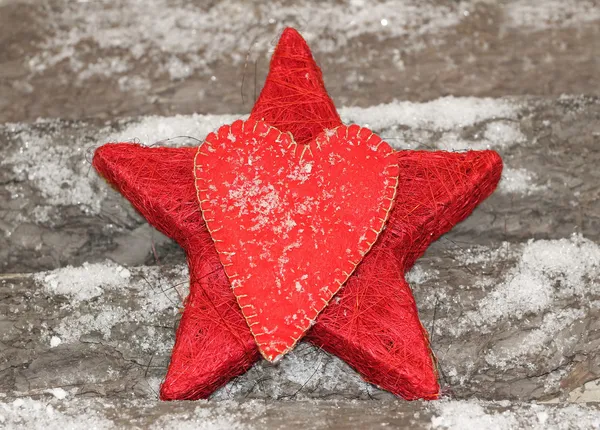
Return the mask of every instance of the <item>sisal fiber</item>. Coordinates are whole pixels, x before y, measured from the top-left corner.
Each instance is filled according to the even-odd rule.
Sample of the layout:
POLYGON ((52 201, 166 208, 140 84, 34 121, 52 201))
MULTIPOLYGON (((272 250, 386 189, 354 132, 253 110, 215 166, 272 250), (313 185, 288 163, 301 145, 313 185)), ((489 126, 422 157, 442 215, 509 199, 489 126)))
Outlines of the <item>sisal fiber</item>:
MULTIPOLYGON (((421 325, 412 292, 403 276, 430 244, 471 213, 476 206, 493 192, 500 178, 503 162, 494 151, 471 151, 460 153, 417 151, 401 151, 396 153, 400 170, 397 196, 386 227, 371 250, 334 299, 323 311, 305 339, 346 361, 368 381, 406 399, 436 399, 439 395, 436 367, 426 331, 421 325)), ((96 151, 92 165, 156 228, 179 243, 186 252, 190 271, 190 291, 178 329, 170 365, 160 393, 162 400, 206 399, 215 390, 248 370, 260 357, 254 340, 242 315, 209 233, 202 219, 196 195, 193 170, 196 148, 152 148, 134 144, 106 144, 96 151)), ((312 59, 309 49, 296 31, 286 29, 272 59, 272 70, 251 117, 264 120, 272 126, 292 133, 298 142, 307 142, 323 130, 340 124, 339 117, 324 88, 319 70, 312 59), (279 68, 285 60, 291 59, 286 74, 279 68), (308 72, 316 81, 305 78, 303 66, 308 72)))
POLYGON ((297 143, 306 144, 325 129, 332 129, 342 124, 341 120, 334 105, 325 88, 322 77, 322 72, 315 62, 307 44, 297 31, 291 28, 285 28, 272 57, 269 73, 264 86, 254 107, 251 112, 250 119, 261 120, 278 128, 282 131, 291 133, 297 143))

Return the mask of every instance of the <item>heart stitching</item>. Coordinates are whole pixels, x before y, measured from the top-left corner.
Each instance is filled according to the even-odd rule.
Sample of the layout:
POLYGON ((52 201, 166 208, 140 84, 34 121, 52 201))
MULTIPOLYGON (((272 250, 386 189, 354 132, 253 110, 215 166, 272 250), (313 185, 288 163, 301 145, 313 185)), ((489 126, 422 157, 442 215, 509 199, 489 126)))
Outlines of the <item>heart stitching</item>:
POLYGON ((393 204, 397 189, 399 169, 393 149, 371 130, 355 125, 326 130, 307 145, 297 145, 290 133, 285 133, 261 121, 239 120, 208 135, 196 153, 194 171, 197 195, 202 214, 240 307, 262 355, 269 361, 274 361, 291 350, 351 275, 375 242, 384 227, 393 204))

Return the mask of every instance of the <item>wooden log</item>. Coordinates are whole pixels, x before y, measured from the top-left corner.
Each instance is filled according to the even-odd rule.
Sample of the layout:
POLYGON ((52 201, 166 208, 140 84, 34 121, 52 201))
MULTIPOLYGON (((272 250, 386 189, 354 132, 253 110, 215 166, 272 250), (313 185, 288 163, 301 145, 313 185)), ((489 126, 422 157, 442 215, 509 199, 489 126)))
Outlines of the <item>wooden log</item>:
MULTIPOLYGON (((507 171, 499 190, 462 224, 435 244, 418 263, 409 276, 425 327, 431 331, 433 349, 438 357, 444 392, 456 398, 542 400, 564 395, 599 377, 600 313, 598 223, 600 213, 598 128, 599 100, 587 97, 554 99, 444 99, 424 104, 393 104, 387 108, 342 110, 345 121, 367 122, 397 147, 457 148, 490 146, 502 152, 507 171)), ((1 127, 0 217, 4 233, 0 238, 3 272, 0 289, 0 391, 16 397, 35 395, 60 386, 77 396, 154 398, 167 364, 187 280, 182 251, 148 227, 116 192, 110 189, 92 172, 85 156, 88 148, 124 134, 147 133, 152 142, 163 138, 153 127, 169 126, 168 134, 201 134, 232 117, 197 117, 145 118, 106 125, 86 122, 42 121, 1 127), (147 261, 161 265, 144 266, 147 261)), ((365 383, 343 362, 303 343, 276 367, 263 362, 215 394, 214 399, 267 398, 285 399, 320 398, 358 399, 389 398, 389 394, 365 383)))

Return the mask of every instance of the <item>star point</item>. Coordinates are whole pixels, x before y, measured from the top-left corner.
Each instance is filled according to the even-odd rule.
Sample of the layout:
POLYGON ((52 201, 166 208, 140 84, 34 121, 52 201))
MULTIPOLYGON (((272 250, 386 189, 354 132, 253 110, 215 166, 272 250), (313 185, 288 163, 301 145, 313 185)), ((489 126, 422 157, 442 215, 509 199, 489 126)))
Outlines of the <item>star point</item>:
POLYGON ((250 119, 257 120, 262 120, 284 132, 290 132, 298 144, 306 144, 325 129, 333 129, 343 124, 333 102, 328 94, 324 84, 321 70, 316 63, 306 42, 294 28, 285 28, 271 59, 269 71, 265 84, 250 114, 250 119))

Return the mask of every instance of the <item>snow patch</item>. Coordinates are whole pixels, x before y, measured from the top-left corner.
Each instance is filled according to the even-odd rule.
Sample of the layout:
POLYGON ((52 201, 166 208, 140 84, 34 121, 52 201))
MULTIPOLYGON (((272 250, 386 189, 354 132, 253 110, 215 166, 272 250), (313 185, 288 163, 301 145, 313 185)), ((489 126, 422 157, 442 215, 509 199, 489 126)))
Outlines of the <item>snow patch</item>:
POLYGON ((432 417, 431 424, 434 429, 467 429, 490 430, 518 428, 518 422, 513 413, 509 411, 501 412, 488 412, 476 401, 455 401, 451 402, 443 402, 436 407, 439 415, 432 417))
POLYGON ((195 408, 191 413, 179 414, 167 414, 159 418, 149 429, 159 429, 172 428, 184 430, 217 430, 221 429, 240 430, 244 430, 253 428, 243 422, 256 417, 262 415, 266 412, 265 404, 254 401, 243 403, 224 401, 215 406, 208 407, 201 405, 195 408))
POLYGON ((119 132, 106 132, 98 137, 98 144, 109 142, 137 142, 148 145, 156 145, 174 147, 185 145, 190 146, 197 146, 207 135, 225 124, 229 124, 240 118, 246 118, 242 115, 206 115, 195 114, 191 115, 176 115, 171 117, 155 116, 147 116, 138 121, 132 123, 119 132), (187 135, 192 138, 186 140, 187 135))
POLYGON ((43 392, 53 395, 56 398, 60 400, 61 400, 65 399, 68 395, 68 394, 64 389, 60 388, 51 388, 53 389, 48 389, 43 392))
POLYGON ((50 340, 50 347, 53 348, 57 347, 58 346, 62 343, 62 339, 60 337, 56 336, 52 336, 50 340))
POLYGON ((187 292, 189 281, 187 267, 178 265, 170 271, 169 278, 170 285, 164 286, 160 268, 152 267, 125 268, 111 262, 93 264, 85 263, 80 267, 68 267, 34 275, 33 277, 47 295, 66 296, 69 300, 67 306, 72 308, 72 312, 67 316, 59 320, 54 327, 50 327, 48 333, 51 348, 62 343, 71 343, 77 341, 83 336, 98 334, 108 342, 113 341, 113 331, 121 324, 136 324, 143 323, 143 327, 129 342, 145 351, 168 353, 172 346, 172 339, 148 323, 163 314, 176 315, 187 292), (136 296, 136 300, 112 302, 111 296, 117 289, 120 293, 126 290, 128 295, 136 296), (171 285, 186 286, 178 290, 171 285))
POLYGON ((34 400, 30 398, 20 398, 10 403, 6 403, 0 402, 0 424, 6 425, 6 428, 21 428, 45 430, 54 430, 77 429, 85 428, 98 430, 111 429, 115 427, 113 422, 99 415, 96 411, 74 407, 68 408, 68 412, 63 412, 54 408, 50 402, 34 400))
POLYGON ((506 166, 503 170, 501 180, 498 189, 502 194, 515 194, 528 195, 548 189, 546 185, 539 185, 535 183, 537 176, 536 174, 523 168, 514 169, 506 166))
POLYGON ((488 123, 484 131, 484 140, 490 142, 491 147, 504 148, 511 146, 515 144, 524 142, 526 139, 519 129, 518 122, 513 120, 513 121, 502 120, 500 121, 495 121, 488 123))
MULTIPOLYGON (((57 145, 52 143, 55 134, 51 131, 45 132, 33 130, 30 124, 8 124, 7 129, 19 139, 21 146, 18 151, 11 151, 8 156, 0 159, 0 167, 10 166, 13 172, 15 181, 26 181, 34 185, 46 199, 47 204, 54 206, 71 205, 80 207, 85 213, 96 214, 100 212, 102 199, 106 195, 104 190, 95 191, 95 179, 86 177, 91 167, 85 156, 85 148, 75 142, 71 145, 57 145)), ((34 216, 42 222, 48 220, 47 208, 40 207, 34 216)), ((21 185, 17 184, 12 190, 13 197, 18 197, 21 185)), ((57 121, 40 121, 36 123, 53 126, 57 121)))
POLYGON ((528 0, 516 0, 505 5, 505 15, 507 19, 506 23, 509 28, 519 28, 529 32, 542 30, 550 28, 554 29, 565 28, 580 26, 586 23, 595 21, 600 19, 600 9, 594 1, 580 1, 546 0, 543 2, 528 0))
MULTIPOLYGON (((518 344, 501 345, 493 349, 484 357, 489 364, 501 367, 514 363, 516 358, 541 351, 548 342, 560 341, 566 344, 575 340, 568 331, 561 335, 564 329, 577 330, 576 322, 585 316, 587 309, 565 309, 558 312, 553 310, 559 301, 575 297, 580 298, 600 294, 600 246, 580 235, 574 234, 571 238, 555 240, 531 240, 520 246, 510 246, 506 244, 494 250, 474 249, 457 256, 457 260, 467 264, 480 266, 480 270, 495 266, 497 259, 504 260, 514 259, 517 263, 506 274, 504 280, 497 285, 490 285, 485 281, 480 282, 479 287, 485 289, 491 288, 477 304, 476 309, 464 313, 457 324, 448 324, 445 329, 455 336, 474 329, 487 333, 501 321, 514 319, 521 320, 526 317, 538 315, 542 318, 542 324, 536 329, 524 333, 518 344)), ((599 307, 597 302, 588 302, 590 308, 599 307)))
POLYGON ((431 428, 436 429, 458 430, 467 429, 487 430, 528 428, 533 429, 595 429, 600 428, 600 410, 581 405, 555 406, 521 403, 499 402, 486 402, 475 399, 473 400, 451 401, 441 401, 430 403, 435 415, 431 419, 431 428))
MULTIPOLYGON (((355 123, 371 129, 378 133, 396 149, 406 149, 414 146, 408 141, 421 130, 427 132, 423 140, 429 140, 428 132, 441 132, 441 136, 433 140, 437 148, 444 150, 491 149, 501 149, 526 141, 525 137, 520 130, 519 123, 515 119, 521 108, 519 104, 506 99, 445 97, 425 103, 397 102, 364 108, 354 107, 340 108, 340 115, 345 123, 355 123), (471 140, 461 137, 457 130, 466 127, 473 126, 482 122, 488 122, 480 135, 471 140), (402 134, 401 127, 411 128, 409 135, 402 134)), ((108 133, 99 137, 99 143, 108 142, 137 142, 167 146, 198 145, 196 141, 184 141, 185 137, 177 138, 175 136, 190 136, 202 141, 206 135, 221 126, 246 117, 242 115, 201 115, 195 114, 169 117, 150 116, 131 124, 117 133, 108 133)))
POLYGON ((428 280, 436 277, 440 273, 436 270, 426 271, 421 265, 417 264, 416 263, 406 275, 405 278, 408 283, 412 285, 419 285, 424 283, 428 280))
POLYGON ((34 279, 41 284, 47 293, 64 295, 69 297, 74 305, 80 302, 89 300, 102 294, 103 290, 108 289, 115 289, 123 286, 131 276, 130 272, 127 268, 111 262, 91 264, 86 262, 80 267, 68 266, 62 269, 46 272, 41 272, 34 275, 34 279))
POLYGON ((482 150, 489 149, 505 149, 527 140, 521 130, 517 116, 522 107, 509 99, 476 98, 470 97, 459 98, 453 97, 445 97, 424 103, 397 102, 364 108, 353 107, 340 109, 340 114, 345 123, 356 123, 376 131, 396 149, 438 149, 448 151, 482 150))
POLYGON ((343 5, 311 2, 307 0, 286 4, 259 3, 251 7, 232 0, 224 0, 211 5, 191 2, 173 2, 166 0, 125 0, 117 2, 104 2, 59 0, 51 8, 44 8, 42 27, 51 24, 46 39, 39 43, 40 52, 28 61, 33 73, 40 73, 61 63, 78 73, 79 83, 94 76, 140 74, 140 79, 154 78, 166 73, 172 80, 188 78, 197 70, 211 72, 211 63, 217 60, 226 61, 234 66, 243 63, 246 49, 263 52, 270 51, 278 29, 290 25, 298 27, 316 52, 336 52, 357 37, 368 34, 377 38, 405 36, 405 44, 410 45, 410 40, 425 34, 435 34, 440 30, 459 23, 464 17, 459 5, 431 5, 424 7, 416 0, 401 3, 391 0, 386 0, 366 6, 360 0, 343 5), (94 56, 101 59, 90 63, 89 56, 90 44, 101 51, 94 56), (142 57, 149 62, 141 71, 134 67, 142 57), (227 25, 223 27, 223 17, 227 17, 227 25), (339 35, 332 39, 331 34, 339 35))
MULTIPOLYGON (((550 312, 544 315, 542 323, 539 328, 526 332, 524 336, 518 342, 514 342, 510 345, 502 345, 491 350, 484 356, 487 363, 497 368, 505 368, 515 363, 520 358, 541 351, 544 345, 559 338, 561 331, 572 326, 576 321, 580 320, 585 316, 586 312, 581 309, 569 309, 556 312, 550 312)), ((568 349, 566 343, 576 338, 566 339, 566 342, 561 347, 568 349)))
MULTIPOLYGON (((520 108, 518 104, 505 99, 479 98, 469 97, 459 98, 450 96, 423 103, 403 102, 395 102, 366 108, 348 107, 340 109, 340 115, 345 123, 355 123, 373 129, 382 130, 399 125, 407 126, 413 128, 425 128, 437 130, 450 130, 470 126, 483 121, 515 118, 520 108)), ((488 138, 499 138, 491 131, 488 138)), ((506 137, 501 137, 502 141, 507 141, 506 137)))

